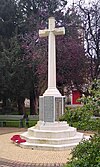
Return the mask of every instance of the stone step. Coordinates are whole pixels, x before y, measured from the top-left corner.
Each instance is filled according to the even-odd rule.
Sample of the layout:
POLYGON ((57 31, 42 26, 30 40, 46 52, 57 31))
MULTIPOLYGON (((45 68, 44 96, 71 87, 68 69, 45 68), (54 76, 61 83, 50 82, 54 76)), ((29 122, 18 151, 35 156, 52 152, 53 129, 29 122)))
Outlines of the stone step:
POLYGON ((38 122, 35 127, 32 127, 28 129, 31 130, 35 128, 35 129, 44 130, 50 130, 54 131, 65 130, 69 128, 69 124, 68 126, 67 122, 64 121, 60 122, 56 122, 56 121, 52 123, 53 122, 48 122, 38 121, 38 122))
POLYGON ((50 122, 38 121, 38 122, 35 127, 28 128, 27 132, 22 133, 21 136, 24 139, 26 139, 26 141, 25 143, 21 143, 20 146, 24 148, 36 149, 43 150, 63 150, 70 149, 76 146, 83 138, 83 133, 81 133, 77 132, 76 128, 72 127, 71 127, 66 123, 68 122, 50 122), (62 128, 63 126, 64 128, 64 129, 62 128))
POLYGON ((30 143, 45 144, 54 144, 55 145, 68 144, 80 142, 83 136, 84 135, 77 132, 75 136, 74 137, 66 138, 55 138, 57 139, 53 138, 49 139, 51 138, 38 138, 29 136, 26 134, 21 135, 21 136, 24 140, 25 138, 27 142, 30 143))
POLYGON ((57 131, 55 129, 55 131, 51 129, 52 130, 46 130, 34 129, 36 128, 30 129, 29 127, 28 131, 28 135, 33 137, 42 138, 59 138, 72 137, 76 135, 76 128, 70 127, 65 130, 61 130, 57 131))
MULTIPOLYGON (((65 130, 69 128, 69 125, 67 123, 66 125, 60 126, 58 126, 52 127, 52 131, 56 131, 65 130)), ((51 127, 49 126, 42 126, 41 125, 40 130, 46 130, 50 131, 51 129, 51 127)))
POLYGON ((75 147, 75 146, 79 144, 77 143, 65 144, 59 145, 55 145, 51 144, 53 145, 49 144, 51 145, 47 144, 39 144, 35 143, 37 144, 33 143, 26 142, 24 143, 20 143, 20 147, 29 149, 33 149, 34 151, 34 149, 39 150, 50 150, 54 151, 65 150, 71 149, 75 147))

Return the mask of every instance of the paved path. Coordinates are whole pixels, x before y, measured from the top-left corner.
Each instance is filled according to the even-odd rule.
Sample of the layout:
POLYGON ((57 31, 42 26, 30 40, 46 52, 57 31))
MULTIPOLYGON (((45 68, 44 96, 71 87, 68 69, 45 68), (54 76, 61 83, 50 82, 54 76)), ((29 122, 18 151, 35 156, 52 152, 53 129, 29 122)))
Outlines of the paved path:
POLYGON ((59 164, 55 163, 53 164, 47 163, 44 164, 40 163, 42 164, 38 163, 32 163, 18 162, 9 160, 2 158, 0 158, 0 167, 63 167, 64 164, 57 163, 59 164))
POLYGON ((21 134, 19 133, 23 132, 27 130, 24 128, 10 128, 2 127, 4 128, 0 128, 0 167, 63 167, 66 162, 68 157, 69 157, 70 152, 69 150, 67 154, 67 151, 52 151, 46 151, 26 149, 22 149, 22 148, 16 146, 10 142, 10 137, 15 134, 21 134), (27 162, 25 161, 27 158, 27 162), (14 157, 15 155, 15 159, 14 157))
POLYGON ((11 133, 14 132, 22 132, 26 131, 26 128, 18 128, 4 127, 0 127, 0 135, 5 134, 11 133))

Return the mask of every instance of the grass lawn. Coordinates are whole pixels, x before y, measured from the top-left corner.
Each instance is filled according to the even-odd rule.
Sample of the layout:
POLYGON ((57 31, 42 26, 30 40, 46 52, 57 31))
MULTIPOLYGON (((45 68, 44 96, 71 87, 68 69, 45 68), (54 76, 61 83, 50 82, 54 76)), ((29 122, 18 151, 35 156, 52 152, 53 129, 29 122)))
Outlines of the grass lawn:
MULTIPOLYGON (((16 121, 13 121, 9 122, 11 121, 6 122, 6 127, 19 127, 19 121, 14 120, 16 121)), ((38 122, 35 120, 29 120, 29 127, 35 126, 34 125, 38 122)), ((26 127, 25 122, 24 120, 23 123, 23 127, 26 127)))

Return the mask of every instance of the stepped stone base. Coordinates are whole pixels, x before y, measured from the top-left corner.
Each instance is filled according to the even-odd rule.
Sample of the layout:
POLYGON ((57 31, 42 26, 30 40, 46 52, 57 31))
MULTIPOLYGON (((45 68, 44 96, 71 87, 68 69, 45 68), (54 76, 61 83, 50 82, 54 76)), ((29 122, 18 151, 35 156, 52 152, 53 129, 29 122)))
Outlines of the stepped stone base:
POLYGON ((41 149, 46 150, 63 150, 70 149, 76 146, 83 138, 83 133, 81 133, 77 132, 76 128, 72 127, 71 127, 66 123, 68 122, 48 122, 38 121, 38 122, 34 127, 28 128, 28 131, 21 134, 21 138, 26 139, 26 141, 25 143, 21 143, 20 146, 24 148, 38 149, 41 150, 41 149))

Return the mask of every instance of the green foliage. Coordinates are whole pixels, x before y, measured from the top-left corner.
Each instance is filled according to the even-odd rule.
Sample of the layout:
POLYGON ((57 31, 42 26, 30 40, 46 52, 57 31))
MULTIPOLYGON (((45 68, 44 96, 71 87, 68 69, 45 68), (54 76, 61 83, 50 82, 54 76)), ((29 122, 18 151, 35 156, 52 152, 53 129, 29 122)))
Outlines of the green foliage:
POLYGON ((73 149, 72 153, 72 157, 70 162, 66 165, 64 166, 67 167, 100 167, 100 135, 95 135, 88 140, 84 140, 78 145, 73 149))
POLYGON ((82 98, 82 100, 80 101, 84 102, 84 105, 82 107, 72 108, 66 108, 66 112, 65 113, 60 119, 62 121, 67 121, 69 124, 70 125, 75 127, 81 130, 89 130, 98 131, 99 133, 100 129, 100 119, 98 118, 99 119, 94 119, 93 116, 94 113, 99 114, 100 112, 100 80, 96 81, 95 81, 90 88, 90 90, 89 91, 91 96, 82 98))
POLYGON ((15 31, 17 24, 17 5, 15 1, 16 0, 4 0, 0 1, 0 36, 4 36, 2 37, 7 39, 11 37, 15 31))
POLYGON ((85 104, 84 107, 87 111, 92 111, 94 115, 95 115, 99 116, 100 114, 100 80, 94 80, 94 81, 91 85, 89 89, 89 94, 90 96, 82 98, 83 99, 79 100, 85 104))
POLYGON ((87 111, 82 108, 84 107, 71 108, 67 107, 66 110, 65 114, 59 119, 63 121, 64 120, 65 120, 69 122, 73 122, 84 121, 88 121, 92 115, 92 113, 91 112, 87 113, 87 111))
POLYGON ((80 130, 86 130, 99 131, 100 129, 100 120, 99 118, 97 119, 92 118, 92 116, 93 116, 91 112, 88 112, 82 108, 70 109, 68 107, 65 113, 60 119, 60 121, 67 121, 70 126, 73 126, 80 130))
POLYGON ((70 126, 73 126, 80 130, 86 130, 99 131, 100 127, 100 120, 99 118, 97 119, 92 118, 93 114, 91 112, 87 112, 87 110, 82 109, 84 108, 78 107, 80 108, 72 109, 67 108, 65 113, 60 119, 60 121, 67 121, 70 126))

